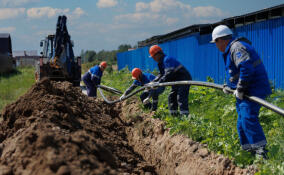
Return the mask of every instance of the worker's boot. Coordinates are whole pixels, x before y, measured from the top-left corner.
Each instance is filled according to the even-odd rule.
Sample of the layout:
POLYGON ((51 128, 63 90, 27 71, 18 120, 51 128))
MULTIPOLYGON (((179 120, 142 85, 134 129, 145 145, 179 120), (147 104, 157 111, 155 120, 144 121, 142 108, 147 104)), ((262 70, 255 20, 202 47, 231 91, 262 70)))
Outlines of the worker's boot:
POLYGON ((264 147, 260 147, 255 150, 255 154, 256 158, 262 158, 266 160, 268 159, 268 154, 267 156, 268 150, 264 147))
POLYGON ((151 109, 152 105, 151 102, 147 102, 149 103, 143 104, 144 106, 144 108, 149 109, 151 109))
POLYGON ((156 111, 157 109, 158 104, 155 102, 153 102, 152 107, 152 111, 156 111))
POLYGON ((264 147, 259 147, 259 148, 247 150, 249 152, 258 159, 261 159, 262 158, 266 160, 268 159, 268 154, 267 156, 268 150, 264 147))

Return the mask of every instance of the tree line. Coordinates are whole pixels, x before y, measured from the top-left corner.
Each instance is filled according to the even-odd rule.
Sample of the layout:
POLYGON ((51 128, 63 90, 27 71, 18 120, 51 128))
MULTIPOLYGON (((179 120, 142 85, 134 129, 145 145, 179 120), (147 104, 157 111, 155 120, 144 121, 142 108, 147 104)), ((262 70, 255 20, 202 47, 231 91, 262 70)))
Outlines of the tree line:
POLYGON ((82 63, 89 63, 98 64, 102 61, 107 61, 108 65, 113 65, 117 64, 117 59, 116 54, 120 52, 124 52, 129 50, 128 49, 132 48, 131 45, 127 44, 120 44, 117 50, 105 51, 107 50, 102 50, 98 52, 97 52, 93 50, 85 50, 87 51, 82 50, 80 55, 82 59, 82 63))

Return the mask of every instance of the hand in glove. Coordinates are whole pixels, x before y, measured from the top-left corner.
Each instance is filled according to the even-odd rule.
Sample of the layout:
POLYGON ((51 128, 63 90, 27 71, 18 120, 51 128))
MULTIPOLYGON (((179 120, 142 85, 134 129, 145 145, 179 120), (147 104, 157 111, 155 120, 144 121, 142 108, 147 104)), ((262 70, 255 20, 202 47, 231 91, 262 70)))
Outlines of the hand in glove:
POLYGON ((143 104, 145 105, 145 104, 149 103, 150 97, 148 96, 147 98, 143 100, 143 104))
POLYGON ((126 95, 124 94, 118 99, 121 101, 125 98, 126 95))
POLYGON ((234 92, 235 97, 236 97, 241 100, 243 100, 244 94, 243 92, 238 92, 240 91, 236 90, 234 92))
POLYGON ((225 84, 223 86, 223 91, 225 94, 229 94, 231 92, 228 91, 229 87, 225 84))
POLYGON ((156 82, 151 82, 147 84, 146 84, 149 88, 146 89, 157 89, 159 87, 155 86, 155 87, 153 86, 159 84, 156 82))

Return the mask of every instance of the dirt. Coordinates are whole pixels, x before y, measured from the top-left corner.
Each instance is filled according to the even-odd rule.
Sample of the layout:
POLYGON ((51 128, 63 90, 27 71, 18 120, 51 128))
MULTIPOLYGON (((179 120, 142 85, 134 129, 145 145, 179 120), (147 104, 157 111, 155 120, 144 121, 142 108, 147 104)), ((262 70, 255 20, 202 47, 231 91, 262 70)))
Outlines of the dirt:
POLYGON ((202 145, 180 135, 171 136, 162 121, 152 118, 140 111, 135 100, 125 102, 114 105, 109 105, 98 99, 90 98, 81 93, 81 89, 73 87, 69 82, 55 82, 45 79, 35 84, 29 91, 15 102, 5 107, 2 113, 0 124, 0 175, 51 174, 65 175, 86 174, 119 174, 123 175, 136 174, 148 175, 163 174, 173 175, 180 174, 252 174, 253 170, 237 168, 228 158, 210 152, 202 145))

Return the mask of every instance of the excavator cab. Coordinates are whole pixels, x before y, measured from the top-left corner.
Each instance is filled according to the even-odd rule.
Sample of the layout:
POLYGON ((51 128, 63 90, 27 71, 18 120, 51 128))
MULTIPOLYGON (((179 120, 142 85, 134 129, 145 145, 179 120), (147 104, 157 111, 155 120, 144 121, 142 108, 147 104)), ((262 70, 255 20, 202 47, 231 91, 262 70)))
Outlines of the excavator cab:
POLYGON ((41 57, 39 62, 36 67, 36 74, 35 76, 37 81, 42 79, 42 78, 46 77, 52 80, 59 81, 67 81, 71 82, 75 86, 80 86, 81 74, 81 57, 77 57, 75 58, 73 50, 73 41, 70 40, 70 36, 68 33, 66 24, 67 18, 64 16, 59 16, 57 21, 56 34, 54 35, 49 35, 39 43, 42 48, 41 57))
POLYGON ((48 35, 45 39, 40 42, 40 47, 43 47, 43 49, 41 53, 40 53, 42 57, 51 59, 53 55, 54 51, 55 50, 51 48, 54 48, 54 37, 56 36, 52 35, 48 35))

